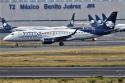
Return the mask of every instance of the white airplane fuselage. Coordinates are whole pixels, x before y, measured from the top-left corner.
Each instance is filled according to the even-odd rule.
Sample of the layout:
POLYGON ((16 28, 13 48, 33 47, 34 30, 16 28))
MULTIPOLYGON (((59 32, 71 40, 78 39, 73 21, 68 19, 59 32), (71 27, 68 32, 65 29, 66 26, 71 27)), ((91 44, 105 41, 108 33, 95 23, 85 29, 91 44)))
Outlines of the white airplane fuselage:
MULTIPOLYGON (((11 41, 40 41, 44 38, 53 38, 62 36, 66 36, 71 34, 76 30, 74 29, 53 29, 49 30, 34 30, 20 31, 16 31, 11 33, 2 40, 11 41)), ((82 40, 92 38, 98 37, 98 35, 96 35, 89 33, 78 30, 76 33, 77 34, 72 35, 71 38, 66 39, 68 40, 82 40)))
POLYGON ((116 30, 119 31, 125 31, 125 24, 117 24, 115 27, 116 30))
POLYGON ((65 29, 69 27, 63 26, 52 27, 42 26, 21 26, 13 29, 12 28, 13 33, 15 31, 20 31, 33 30, 43 30, 56 29, 65 29))

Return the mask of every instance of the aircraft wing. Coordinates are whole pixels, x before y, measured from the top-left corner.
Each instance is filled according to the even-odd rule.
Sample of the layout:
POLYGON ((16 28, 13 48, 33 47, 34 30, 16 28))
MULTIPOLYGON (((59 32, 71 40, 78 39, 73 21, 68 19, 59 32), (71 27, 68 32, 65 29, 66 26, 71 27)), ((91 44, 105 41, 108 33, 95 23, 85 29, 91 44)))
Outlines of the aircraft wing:
POLYGON ((56 42, 63 41, 69 38, 76 33, 78 29, 76 29, 72 34, 65 36, 55 37, 54 40, 56 42))
POLYGON ((63 36, 53 37, 45 37, 40 40, 46 41, 45 40, 48 42, 48 41, 55 42, 59 42, 64 41, 69 38, 76 33, 78 29, 76 29, 72 34, 63 36))

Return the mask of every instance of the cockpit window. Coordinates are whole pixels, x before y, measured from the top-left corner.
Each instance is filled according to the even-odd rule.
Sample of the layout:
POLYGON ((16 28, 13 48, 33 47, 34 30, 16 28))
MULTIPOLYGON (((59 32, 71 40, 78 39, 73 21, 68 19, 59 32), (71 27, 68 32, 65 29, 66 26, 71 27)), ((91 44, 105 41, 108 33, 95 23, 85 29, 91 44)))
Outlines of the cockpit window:
POLYGON ((14 35, 14 33, 11 33, 11 35, 14 35))

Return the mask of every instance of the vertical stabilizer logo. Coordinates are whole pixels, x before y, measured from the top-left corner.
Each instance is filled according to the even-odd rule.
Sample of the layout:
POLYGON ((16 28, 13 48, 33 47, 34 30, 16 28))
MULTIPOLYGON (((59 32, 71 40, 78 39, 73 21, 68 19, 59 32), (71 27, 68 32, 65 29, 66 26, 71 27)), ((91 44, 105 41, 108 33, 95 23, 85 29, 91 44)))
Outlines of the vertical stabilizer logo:
POLYGON ((113 28, 115 24, 111 21, 107 21, 106 24, 106 26, 110 28, 111 30, 113 28))
POLYGON ((90 23, 95 23, 95 21, 93 20, 91 20, 90 23))
POLYGON ((7 25, 7 23, 4 23, 3 26, 6 27, 7 25))

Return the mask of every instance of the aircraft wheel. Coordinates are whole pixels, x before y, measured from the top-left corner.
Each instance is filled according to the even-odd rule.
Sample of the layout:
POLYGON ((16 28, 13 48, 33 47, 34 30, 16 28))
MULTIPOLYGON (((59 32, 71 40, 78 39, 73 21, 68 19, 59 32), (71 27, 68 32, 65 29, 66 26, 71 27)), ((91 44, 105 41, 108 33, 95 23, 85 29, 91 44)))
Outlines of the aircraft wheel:
POLYGON ((19 46, 17 42, 16 42, 15 46, 18 47, 19 46))
POLYGON ((96 41, 97 39, 98 38, 93 38, 92 41, 96 41))
POLYGON ((65 44, 63 42, 59 42, 59 46, 63 46, 65 44))

